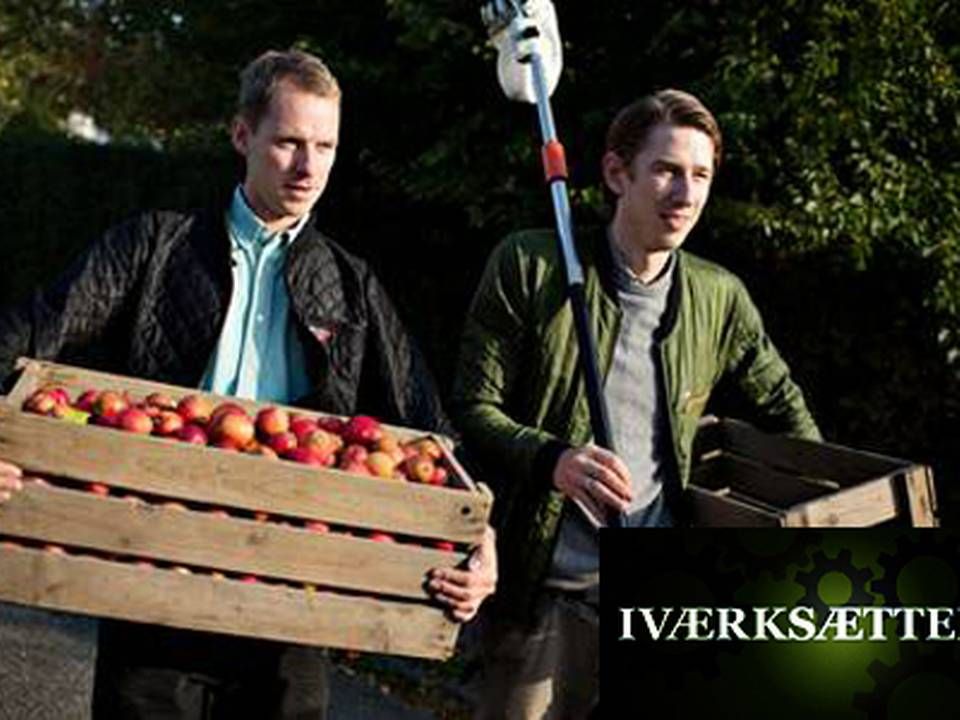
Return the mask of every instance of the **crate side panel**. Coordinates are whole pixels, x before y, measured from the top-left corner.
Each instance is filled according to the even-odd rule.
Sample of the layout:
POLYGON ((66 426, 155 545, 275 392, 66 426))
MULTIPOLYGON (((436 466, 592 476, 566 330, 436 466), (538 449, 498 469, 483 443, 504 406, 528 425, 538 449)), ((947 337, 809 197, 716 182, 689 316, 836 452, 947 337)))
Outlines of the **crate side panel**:
POLYGON ((45 608, 184 628, 271 639, 279 641, 439 659, 450 657, 456 640, 457 626, 445 618, 443 611, 432 605, 396 602, 243 583, 134 567, 93 559, 69 557, 28 549, 5 549, 0 552, 0 599, 45 608))
POLYGON ((775 470, 744 457, 727 453, 723 453, 694 468, 691 479, 694 484, 716 489, 727 487, 782 509, 823 496, 836 490, 836 486, 830 487, 823 483, 775 470))
POLYGON ((770 467, 790 473, 834 481, 846 486, 903 469, 911 464, 906 461, 835 445, 764 433, 745 423, 726 419, 720 421, 723 435, 723 449, 755 460, 770 467))
POLYGON ((455 565, 464 558, 464 553, 451 553, 404 544, 379 542, 336 534, 319 534, 274 523, 219 517, 207 513, 129 502, 76 491, 30 485, 0 508, 0 534, 121 555, 125 557, 165 561, 185 565, 403 597, 427 599, 423 584, 429 568, 455 565))
POLYGON ((692 486, 687 491, 692 525, 706 527, 776 527, 782 524, 780 516, 770 511, 722 494, 692 486))
POLYGON ((893 519, 901 512, 898 506, 896 486, 898 475, 873 480, 797 506, 789 510, 786 517, 787 525, 793 527, 869 527, 893 519))

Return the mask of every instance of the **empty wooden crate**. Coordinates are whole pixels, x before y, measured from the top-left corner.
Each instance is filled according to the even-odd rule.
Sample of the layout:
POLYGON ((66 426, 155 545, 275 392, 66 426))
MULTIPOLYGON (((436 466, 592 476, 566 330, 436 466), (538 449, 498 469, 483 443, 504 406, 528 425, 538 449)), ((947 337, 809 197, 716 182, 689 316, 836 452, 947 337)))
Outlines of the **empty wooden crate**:
POLYGON ((726 419, 706 418, 695 441, 693 466, 687 493, 692 523, 702 526, 866 527, 892 521, 914 526, 931 527, 937 525, 935 493, 931 468, 907 461, 839 446, 764 433, 743 422, 726 419))

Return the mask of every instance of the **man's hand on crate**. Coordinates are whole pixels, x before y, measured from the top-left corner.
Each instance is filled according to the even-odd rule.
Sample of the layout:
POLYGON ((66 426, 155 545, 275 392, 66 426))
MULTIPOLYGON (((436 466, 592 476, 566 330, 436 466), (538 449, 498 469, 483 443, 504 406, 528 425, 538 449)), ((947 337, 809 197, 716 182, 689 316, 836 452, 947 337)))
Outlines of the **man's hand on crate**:
POLYGON ((436 599, 449 607, 451 615, 460 622, 467 622, 476 615, 483 600, 495 591, 497 580, 497 563, 494 530, 487 525, 481 544, 472 553, 466 563, 466 569, 446 568, 438 568, 430 571, 429 576, 428 587, 436 599))
POLYGON ((0 503, 7 501, 12 497, 12 494, 22 488, 22 472, 20 468, 12 464, 0 460, 0 503))

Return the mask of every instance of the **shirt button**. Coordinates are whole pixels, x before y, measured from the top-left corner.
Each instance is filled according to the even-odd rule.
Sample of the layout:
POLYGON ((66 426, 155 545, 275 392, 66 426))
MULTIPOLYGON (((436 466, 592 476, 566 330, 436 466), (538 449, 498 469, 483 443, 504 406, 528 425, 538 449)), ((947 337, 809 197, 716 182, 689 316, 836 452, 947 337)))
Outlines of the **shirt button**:
POLYGON ((257 322, 260 323, 264 322, 264 316, 261 312, 261 314, 258 314, 256 317, 257 322))

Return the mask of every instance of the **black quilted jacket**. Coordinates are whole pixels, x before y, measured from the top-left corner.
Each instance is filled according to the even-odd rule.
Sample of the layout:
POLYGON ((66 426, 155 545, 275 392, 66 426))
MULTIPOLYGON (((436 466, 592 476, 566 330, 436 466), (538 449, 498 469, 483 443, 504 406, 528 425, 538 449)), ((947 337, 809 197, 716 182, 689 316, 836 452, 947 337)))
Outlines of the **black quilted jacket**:
MULTIPOLYGON (((189 213, 159 212, 145 214, 114 228, 92 246, 51 286, 20 306, 0 313, 0 378, 9 375, 18 356, 23 355, 192 387, 198 386, 219 337, 232 291, 228 240, 223 208, 189 213)), ((302 335, 313 392, 293 404, 340 414, 366 413, 394 423, 450 434, 451 429, 441 409, 436 388, 423 359, 403 327, 384 289, 364 263, 322 235, 310 221, 290 248, 285 275, 294 314, 302 335)))

